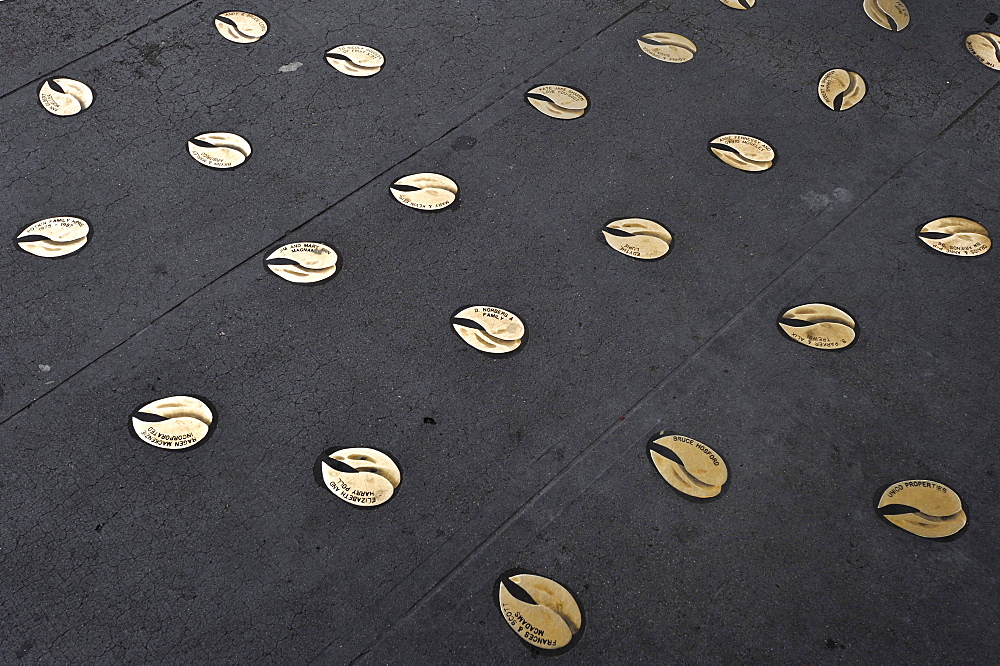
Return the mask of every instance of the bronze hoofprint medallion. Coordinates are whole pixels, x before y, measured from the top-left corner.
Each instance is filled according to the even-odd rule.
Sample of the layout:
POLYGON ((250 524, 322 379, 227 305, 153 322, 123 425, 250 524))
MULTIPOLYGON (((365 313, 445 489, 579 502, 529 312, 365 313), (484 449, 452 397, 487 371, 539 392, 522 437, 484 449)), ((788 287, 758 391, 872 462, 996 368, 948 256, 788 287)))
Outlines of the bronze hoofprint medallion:
POLYGON ((909 24, 910 18, 908 10, 903 0, 864 0, 863 5, 864 10, 871 20, 885 29, 893 31, 901 31, 909 24))
POLYGON ((452 179, 440 174, 430 173, 418 173, 398 179, 390 187, 390 192, 395 199, 401 203, 412 208, 428 211, 435 211, 443 209, 454 203, 458 195, 458 186, 452 179))
POLYGON ((512 312, 498 308, 486 306, 470 306, 457 311, 451 318, 452 327, 464 341, 477 350, 490 354, 506 354, 521 348, 526 338, 526 329, 522 320, 512 312))
POLYGON ((841 309, 831 305, 822 303, 812 303, 791 308, 782 314, 778 322, 779 328, 793 340, 807 346, 819 349, 837 350, 850 346, 856 340, 856 323, 850 315, 841 309))
POLYGON ((357 447, 353 448, 336 448, 325 451, 316 462, 316 476, 321 485, 345 502, 360 507, 374 507, 384 504, 392 498, 401 482, 401 472, 395 460, 386 453, 375 449, 357 447))
POLYGON ((338 255, 334 248, 326 244, 314 242, 297 242, 281 246, 266 256, 264 263, 267 268, 277 276, 294 283, 311 284, 327 280, 338 271, 338 255))
POLYGON ((90 107, 94 98, 91 88, 86 84, 76 80, 63 77, 56 77, 44 80, 38 89, 38 98, 41 105, 52 114, 63 117, 76 115, 90 107))
POLYGON ((540 85, 529 90, 525 95, 526 101, 542 113, 553 118, 566 120, 579 118, 586 113, 589 103, 587 98, 582 92, 566 86, 558 85, 540 85))
POLYGON ((215 424, 215 410, 206 399, 189 395, 182 395, 163 398, 140 407, 133 412, 130 418, 133 434, 141 440, 158 448, 178 450, 190 448, 205 441, 213 432, 215 424))
POLYGON ((758 172, 772 168, 775 158, 775 153, 771 146, 763 141, 749 136, 737 134, 726 134, 715 138, 709 144, 710 152, 726 164, 741 170, 749 172, 758 172))
POLYGON ((500 576, 494 589, 501 614, 510 628, 528 645, 552 655, 566 651, 576 644, 582 634, 585 622, 583 611, 575 597, 567 588, 553 580, 515 568, 500 576))
POLYGON ((966 47, 970 53, 976 57, 982 64, 996 70, 1000 70, 1000 36, 987 32, 980 32, 969 35, 965 41, 966 47))
POLYGON ((884 491, 878 501, 876 509, 879 514, 894 525, 920 537, 935 539, 947 538, 956 534, 965 527, 968 521, 960 498, 953 490, 938 482, 926 480, 908 480, 893 484, 884 491))
POLYGON ((228 11, 218 14, 214 19, 215 27, 224 38, 232 42, 245 44, 257 42, 268 32, 268 22, 261 17, 244 11, 228 11))
POLYGON ((976 256, 984 254, 990 250, 992 243, 987 229, 980 224, 967 218, 950 216, 936 219, 917 228, 916 233, 918 238, 929 247, 938 252, 955 256, 976 256))
POLYGON ((756 0, 721 0, 722 3, 728 7, 743 10, 752 8, 755 4, 756 0))
POLYGON ((690 40, 678 34, 662 32, 646 34, 637 39, 638 45, 644 53, 658 60, 674 63, 680 63, 689 61, 695 56, 697 49, 695 44, 690 40))
POLYGON ((620 253, 640 260, 654 260, 662 258, 670 251, 673 241, 671 233, 665 228, 652 220, 640 218, 623 218, 611 222, 601 229, 604 241, 620 253))
POLYGON ((40 257, 55 258, 67 257, 80 251, 88 243, 90 230, 89 224, 81 218, 65 216, 49 218, 36 222, 28 226, 16 237, 15 241, 20 250, 40 257))
POLYGON ((201 134, 189 140, 188 145, 189 154, 198 162, 209 167, 219 169, 230 169, 241 165, 248 159, 251 153, 251 147, 248 141, 236 134, 222 132, 201 134))
POLYGON ((370 77, 380 72, 384 64, 384 57, 382 53, 371 47, 360 45, 340 45, 329 50, 324 54, 328 64, 341 73, 354 77, 370 77))
POLYGON ((866 93, 866 85, 864 79, 857 73, 843 69, 832 69, 823 74, 818 85, 818 93, 821 101, 829 108, 836 111, 845 111, 860 102, 866 93))
POLYGON ((647 450, 656 469, 667 483, 680 493, 693 498, 706 499, 718 496, 722 491, 724 485, 728 479, 728 469, 722 457, 709 447, 693 439, 674 434, 661 433, 652 438, 647 445, 647 450))

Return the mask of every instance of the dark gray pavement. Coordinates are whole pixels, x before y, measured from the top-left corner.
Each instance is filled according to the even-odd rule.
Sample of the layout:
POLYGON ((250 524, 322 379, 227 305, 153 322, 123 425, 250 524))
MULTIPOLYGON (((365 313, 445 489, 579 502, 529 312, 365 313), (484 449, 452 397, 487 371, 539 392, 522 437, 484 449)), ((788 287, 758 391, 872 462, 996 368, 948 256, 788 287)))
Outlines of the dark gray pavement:
POLYGON ((0 483, 6 507, 0 526, 0 662, 79 663, 510 663, 535 658, 505 625, 491 598, 496 575, 518 565, 559 580, 575 590, 589 617, 583 639, 558 661, 590 663, 892 662, 982 663, 999 647, 997 595, 996 250, 975 260, 934 255, 913 238, 916 225, 944 215, 966 215, 998 233, 1000 74, 981 66, 961 45, 996 5, 910 1, 912 25, 897 35, 876 27, 854 1, 811 3, 770 0, 741 13, 712 0, 606 3, 564 1, 505 3, 158 3, 81 6, 3 2, 3 43, 16 45, 0 80, 5 237, 46 216, 80 215, 95 229, 87 249, 65 260, 43 261, 0 243, 4 324, 0 333, 0 483), (935 478, 961 493, 971 526, 953 543, 928 542, 885 525, 871 507, 879 487, 907 478, 935 478), (334 445, 383 448, 399 461, 404 477, 396 499, 375 510, 358 512, 315 485, 311 468, 319 452, 334 445), (725 495, 708 505, 685 502, 655 474, 642 446, 662 428, 698 438, 726 456, 732 475, 725 495), (187 452, 160 451, 130 438, 127 415, 139 404, 178 392, 206 395, 219 407, 218 429, 207 444, 187 452), (447 325, 454 309, 475 302, 510 308, 527 322, 530 342, 513 358, 486 358, 464 345, 447 325), (774 323, 785 307, 811 301, 836 302, 859 321, 860 340, 842 353, 807 349, 781 336, 774 323), (340 275, 316 288, 284 283, 260 266, 266 248, 297 240, 331 242, 343 256, 340 275), (673 231, 677 245, 662 262, 636 263, 601 244, 596 232, 609 218, 650 216, 673 231), (387 194, 394 178, 419 171, 443 172, 459 182, 461 203, 435 215, 404 209, 387 194), (231 173, 206 170, 186 155, 186 139, 206 131, 236 131, 254 144, 248 163, 231 173), (728 131, 756 135, 774 145, 778 163, 761 175, 738 172, 708 154, 707 140, 728 131), (97 101, 80 117, 50 117, 36 103, 38 77, 53 71, 89 82, 97 101), (585 90, 593 107, 576 122, 552 121, 523 103, 525 89, 557 82, 585 90), (817 100, 816 80, 832 66, 858 70, 869 82, 865 101, 840 115, 817 100), (323 49, 344 43, 370 44, 386 54, 386 68, 371 80, 349 80, 322 62, 323 49), (229 44, 210 25, 213 14, 236 7, 268 17, 272 30, 258 45, 229 44), (634 37, 650 31, 681 32, 700 47, 690 63, 672 66, 641 54, 634 37))

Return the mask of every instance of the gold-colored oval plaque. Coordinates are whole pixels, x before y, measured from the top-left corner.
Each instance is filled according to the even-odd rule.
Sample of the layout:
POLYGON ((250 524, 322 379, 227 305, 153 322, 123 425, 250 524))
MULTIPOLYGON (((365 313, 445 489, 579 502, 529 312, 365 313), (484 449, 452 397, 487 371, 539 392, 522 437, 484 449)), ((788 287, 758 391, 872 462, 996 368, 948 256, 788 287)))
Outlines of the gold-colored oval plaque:
POLYGON ((654 465, 660 474, 669 485, 683 494, 694 498, 703 499, 715 497, 721 493, 724 485, 728 479, 728 469, 722 457, 709 447, 693 439, 674 434, 659 433, 647 445, 647 450, 654 465))
POLYGON ((891 523, 911 533, 924 538, 941 539, 955 535, 966 526, 968 521, 959 496, 948 487, 935 481, 921 480, 908 480, 893 484, 882 493, 877 505, 877 512, 891 523))
POLYGON ((570 649, 579 639, 584 628, 584 615, 582 609, 574 596, 567 588, 553 580, 515 568, 502 574, 495 587, 496 598, 503 618, 514 632, 529 645, 554 655, 570 649))
POLYGON ((939 218, 917 228, 916 232, 919 239, 932 249, 942 253, 957 256, 979 256, 990 250, 992 244, 988 230, 977 222, 961 217, 952 217, 939 218))
POLYGON ((523 345, 526 335, 525 325, 517 315, 506 310, 487 306, 470 306, 459 310, 451 316, 451 324, 460 337, 477 350, 491 354, 503 354, 515 351, 523 345))
POLYGON ((370 507, 382 505, 391 499, 401 482, 401 475, 398 465, 392 457, 381 451, 370 448, 333 448, 324 452, 317 461, 315 472, 320 484, 342 500, 355 506, 370 507))
POLYGON ((355 77, 367 77, 372 76, 380 72, 384 64, 384 57, 382 53, 371 47, 359 45, 341 45, 328 50, 325 55, 327 62, 338 71, 347 75, 355 77))
POLYGON ((697 49, 695 44, 690 40, 678 34, 662 32, 646 34, 637 39, 639 46, 644 53, 658 60, 674 63, 680 63, 689 61, 695 56, 697 49))
POLYGON ((857 73, 843 69, 832 69, 823 74, 819 82, 818 89, 820 100, 828 107, 836 111, 847 110, 860 102, 866 93, 866 85, 864 79, 857 73))
POLYGON ((525 98, 532 106, 548 116, 559 119, 574 119, 583 116, 586 112, 589 104, 585 95, 581 92, 569 87, 558 85, 542 85, 531 89, 525 94, 525 98))
POLYGON ((229 11, 218 14, 214 20, 215 26, 220 34, 226 39, 232 42, 245 44, 255 42, 261 39, 268 31, 268 22, 261 17, 244 11, 229 11))
POLYGON ((721 0, 722 3, 728 7, 743 10, 752 8, 755 4, 756 0, 721 0))
POLYGON ((62 77, 57 77, 43 81, 38 90, 38 98, 43 108, 55 115, 64 117, 75 115, 90 107, 94 98, 91 88, 86 84, 76 80, 62 77))
POLYGON ((987 32, 978 32, 968 36, 965 43, 968 51, 976 57, 980 62, 986 66, 996 70, 1000 70, 1000 36, 987 32))
POLYGON ((775 159, 775 153, 771 146, 763 141, 749 136, 737 134, 726 134, 715 138, 709 144, 710 151, 723 162, 740 170, 751 172, 759 172, 771 168, 775 159))
POLYGON ((902 0, 864 0, 863 5, 865 12, 873 22, 888 30, 901 31, 909 24, 910 18, 908 9, 902 0))
POLYGON ((791 308, 782 315, 778 322, 779 328, 795 341, 810 347, 821 349, 842 349, 852 345, 856 338, 856 324, 852 317, 843 310, 828 304, 812 303, 791 308))
POLYGON ((314 242, 296 242, 279 247, 264 259, 265 266, 274 274, 290 282, 309 284, 325 280, 333 276, 338 270, 338 254, 333 248, 325 244, 314 242))
POLYGON ((31 224, 20 233, 14 241, 21 250, 40 257, 57 258, 67 257, 83 249, 89 239, 90 228, 88 223, 81 218, 64 216, 49 218, 31 224))
POLYGON ((184 395, 160 399, 136 409, 131 416, 132 431, 141 440, 156 447, 176 450, 190 448, 205 441, 211 434, 215 425, 215 410, 206 399, 194 396, 184 395))
POLYGON ((195 160, 208 167, 219 169, 227 169, 234 168, 244 163, 249 157, 251 153, 251 144, 237 134, 219 132, 201 134, 189 140, 188 147, 189 153, 195 160))
POLYGON ((633 258, 644 260, 654 260, 662 258, 671 250, 672 236, 666 228, 651 220, 639 218, 623 218, 611 222, 601 229, 604 240, 614 249, 633 258))
POLYGON ((395 199, 407 206, 417 209, 429 211, 441 210, 454 203, 458 194, 458 185, 451 179, 443 175, 431 173, 419 173, 400 178, 390 186, 390 192, 395 199))

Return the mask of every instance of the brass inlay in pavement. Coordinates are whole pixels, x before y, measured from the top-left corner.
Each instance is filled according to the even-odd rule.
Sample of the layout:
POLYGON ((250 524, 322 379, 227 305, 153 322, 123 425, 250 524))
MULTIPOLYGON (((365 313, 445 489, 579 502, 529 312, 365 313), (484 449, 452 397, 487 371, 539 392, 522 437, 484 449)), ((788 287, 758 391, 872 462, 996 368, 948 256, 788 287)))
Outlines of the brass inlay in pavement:
POLYGON ((268 23, 259 16, 244 11, 228 11, 217 15, 214 20, 215 25, 220 34, 229 41, 240 43, 252 43, 257 41, 265 35, 268 29, 268 23))
POLYGON ((859 74, 843 69, 832 69, 823 74, 819 82, 818 91, 821 101, 828 107, 836 111, 847 110, 860 102, 866 93, 866 85, 864 80, 859 74))
POLYGON ((341 500, 357 506, 370 507, 382 505, 391 498, 401 481, 401 473, 395 461, 387 454, 372 448, 342 448, 325 452, 318 461, 320 475, 323 485, 341 500))
POLYGON ((39 101, 46 110, 57 116, 70 116, 75 115, 90 107, 93 102, 93 93, 90 87, 86 84, 76 80, 62 77, 58 77, 44 80, 38 91, 39 101))
POLYGON ((53 217, 36 222, 30 225, 21 232, 15 240, 20 249, 36 256, 56 258, 66 257, 75 253, 82 249, 87 243, 90 230, 89 224, 84 219, 73 217, 53 217))
POLYGON ((390 186, 391 195, 399 202, 416 209, 433 211, 442 209, 450 205, 456 200, 458 193, 458 185, 451 179, 443 175, 431 173, 419 173, 400 178, 390 186))
POLYGON ((720 0, 723 4, 731 8, 744 10, 751 8, 755 5, 756 0, 720 0))
POLYGON ((190 155, 201 164, 218 169, 227 169, 236 167, 244 163, 251 154, 251 146, 245 139, 236 134, 221 132, 217 133, 207 133, 196 136, 187 143, 190 155))
POLYGON ((212 408, 203 400, 192 396, 174 396, 155 401, 137 409, 131 416, 131 423, 133 431, 140 439, 156 447, 168 449, 186 449, 204 441, 211 432, 214 416, 212 408))
POLYGON ((909 23, 910 19, 908 9, 902 0, 864 0, 863 5, 865 11, 871 20, 883 28, 894 31, 902 31, 909 23))
POLYGON ((584 94, 572 88, 559 85, 542 85, 531 89, 525 95, 526 100, 535 108, 548 116, 559 119, 574 119, 583 116, 588 106, 588 100, 584 94))
POLYGON ((687 496, 702 499, 718 496, 728 478, 727 466, 720 455, 707 446, 693 439, 674 434, 670 435, 662 434, 653 438, 647 446, 650 457, 657 470, 670 486, 687 496))
POLYGON ((327 279, 333 276, 337 270, 338 255, 332 247, 321 243, 313 242, 297 242, 284 245, 275 250, 265 258, 264 262, 268 269, 276 275, 291 282, 300 283, 316 283, 327 279))
POLYGON ((507 624, 523 641, 536 648, 553 651, 569 649, 581 635, 584 622, 582 610, 571 592, 555 581, 530 573, 517 571, 506 573, 499 578, 497 591, 500 610, 507 624))
POLYGON ((968 36, 965 43, 968 50, 983 64, 995 70, 1000 70, 1000 37, 995 34, 987 32, 979 32, 968 36))
POLYGON ((961 499, 953 490, 937 482, 925 480, 908 480, 893 484, 882 495, 877 504, 877 512, 891 523, 917 536, 928 538, 944 538, 957 534, 967 523, 967 517, 962 507, 961 499))
POLYGON ((797 342, 817 349, 842 349, 853 343, 856 337, 856 324, 852 317, 842 310, 831 305, 820 303, 814 303, 794 307, 785 312, 779 320, 779 327, 791 338, 797 342))
POLYGON ((612 221, 602 228, 602 233, 605 241, 614 249, 631 257, 644 260, 653 260, 661 258, 667 254, 671 248, 672 236, 668 230, 652 220, 637 218, 625 218, 612 221))
POLYGON ((695 44, 690 40, 678 34, 662 32, 648 33, 637 39, 638 44, 643 52, 658 60, 675 63, 680 63, 692 60, 697 50, 695 44))
POLYGON ((770 169, 776 156, 770 145, 753 137, 737 134, 726 134, 713 139, 709 144, 710 151, 723 162, 740 170, 751 172, 757 172, 770 169))
POLYGON ((460 310, 452 316, 451 323, 454 329, 464 341, 478 350, 492 354, 502 354, 514 351, 522 345, 526 330, 522 320, 514 314, 502 309, 486 306, 471 306, 460 310))
POLYGON ((367 77, 372 76, 380 72, 384 64, 384 57, 382 53, 371 47, 359 45, 341 45, 328 50, 325 55, 327 62, 337 70, 350 76, 359 77, 367 77))
POLYGON ((931 248, 942 253, 958 256, 976 256, 986 253, 991 247, 991 241, 988 230, 977 222, 961 217, 944 217, 932 221, 918 228, 917 233, 918 238, 931 248))

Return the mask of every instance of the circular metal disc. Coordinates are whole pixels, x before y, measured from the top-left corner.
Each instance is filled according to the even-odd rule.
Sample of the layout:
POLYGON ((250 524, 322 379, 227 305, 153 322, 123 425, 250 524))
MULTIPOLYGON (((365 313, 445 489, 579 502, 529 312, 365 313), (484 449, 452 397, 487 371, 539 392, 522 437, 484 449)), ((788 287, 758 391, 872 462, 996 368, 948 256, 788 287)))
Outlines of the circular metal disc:
POLYGON ((520 570, 510 570, 499 577, 495 588, 496 596, 502 616, 509 626, 524 642, 549 654, 557 654, 570 648, 580 639, 585 621, 582 609, 573 594, 562 585, 550 579, 520 570))
POLYGON ((67 216, 48 218, 31 224, 18 235, 15 241, 20 249, 31 254, 42 257, 57 258, 67 257, 81 250, 89 240, 90 226, 86 221, 80 218, 67 216))
POLYGON ((409 207, 421 210, 434 211, 443 209, 450 205, 456 200, 458 193, 458 185, 451 179, 443 175, 431 173, 419 173, 400 178, 390 186, 390 191, 393 197, 398 201, 409 207))
POLYGON ((795 341, 813 348, 835 350, 849 347, 856 340, 856 324, 852 317, 843 310, 828 304, 812 303, 791 308, 782 314, 778 322, 779 328, 795 341))
POLYGON ((555 118, 567 120, 578 118, 584 115, 588 107, 588 100, 583 93, 569 87, 558 85, 542 85, 531 89, 525 95, 526 101, 545 115, 555 118))
POLYGON ((731 8, 744 10, 751 8, 755 5, 756 0, 720 0, 723 4, 731 8))
POLYGON ((945 538, 955 535, 967 525, 967 518, 958 495, 948 487, 935 481, 921 480, 908 480, 893 484, 883 492, 877 504, 877 512, 891 523, 913 534, 926 538, 945 538))
POLYGON ((355 77, 367 77, 372 76, 380 72, 384 64, 384 57, 382 53, 371 47, 359 45, 341 45, 328 50, 325 55, 327 62, 335 69, 347 75, 355 77))
POLYGON ((910 19, 908 9, 902 0, 864 0, 863 5, 865 12, 873 22, 888 30, 901 31, 909 24, 910 19))
POLYGON ((932 221, 916 229, 918 238, 929 247, 938 252, 955 256, 979 256, 990 250, 992 243, 987 229, 978 223, 963 217, 944 217, 932 221))
POLYGON ((678 34, 662 32, 648 33, 637 39, 639 46, 644 53, 658 60, 675 63, 680 63, 692 60, 697 50, 695 44, 690 40, 678 34))
POLYGON ((392 457, 381 451, 370 448, 334 448, 324 452, 317 461, 316 476, 322 485, 343 501, 356 506, 371 507, 382 505, 392 498, 396 489, 401 482, 401 474, 398 465, 392 457))
POLYGON ((194 396, 174 396, 154 401, 135 410, 131 416, 132 431, 140 440, 160 448, 177 450, 190 448, 206 440, 214 430, 215 420, 215 412, 206 399, 194 396))
POLYGON ((864 80, 859 74, 843 69, 832 69, 823 74, 819 82, 818 91, 820 99, 827 107, 836 111, 848 110, 862 100, 866 92, 866 85, 864 80))
POLYGON ((38 90, 38 98, 43 108, 55 115, 64 117, 75 115, 90 107, 94 98, 92 90, 88 85, 76 80, 62 77, 57 77, 43 81, 38 90))
POLYGON ((219 132, 201 134, 188 141, 188 149, 190 154, 195 160, 208 167, 219 169, 230 169, 241 165, 248 159, 251 153, 251 146, 244 138, 232 133, 219 132))
POLYGON ((1000 70, 1000 37, 995 34, 987 32, 978 32, 968 36, 965 43, 968 50, 983 64, 995 70, 1000 70))
POLYGON ((759 172, 771 168, 775 159, 775 154, 770 145, 753 137, 737 134, 726 134, 713 139, 709 144, 710 151, 723 162, 740 170, 751 172, 759 172))
POLYGON ((310 284, 323 281, 333 276, 338 271, 338 254, 333 248, 325 244, 314 242, 297 242, 284 245, 271 252, 264 260, 265 266, 274 274, 290 282, 310 284))
POLYGON ((451 324, 460 337, 470 345, 480 351, 491 354, 503 354, 515 351, 523 345, 526 335, 526 328, 521 319, 513 313, 499 308, 478 305, 460 309, 451 317, 451 324))
POLYGON ((671 249, 672 235, 666 228, 651 220, 640 218, 623 218, 611 222, 601 229, 604 240, 614 249, 633 258, 644 260, 655 260, 664 257, 671 249))
POLYGON ((709 447, 693 439, 674 434, 661 434, 653 438, 647 445, 647 450, 654 465, 660 474, 670 486, 685 495, 701 499, 718 496, 728 478, 728 469, 722 457, 709 447))
POLYGON ((234 43, 252 43, 261 39, 268 32, 268 22, 261 17, 244 11, 229 11, 218 14, 214 20, 215 27, 224 38, 234 43))

